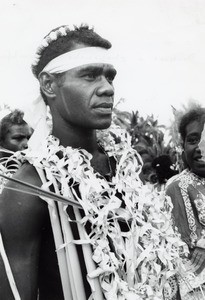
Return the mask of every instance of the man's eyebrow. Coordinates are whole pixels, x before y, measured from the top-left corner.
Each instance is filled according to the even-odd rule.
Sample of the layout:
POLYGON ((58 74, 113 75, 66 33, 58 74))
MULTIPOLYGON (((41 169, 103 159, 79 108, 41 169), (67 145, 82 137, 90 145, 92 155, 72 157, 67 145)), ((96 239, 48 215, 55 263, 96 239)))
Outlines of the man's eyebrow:
MULTIPOLYGON (((98 73, 103 72, 104 68, 99 66, 88 66, 90 65, 86 66, 87 65, 80 67, 81 68, 77 71, 80 73, 83 72, 81 73, 86 72, 96 72, 98 73)), ((115 68, 113 67, 108 67, 110 68, 106 69, 106 72, 112 72, 114 74, 118 73, 117 72, 115 68)))
POLYGON ((201 135, 197 132, 194 132, 187 134, 186 137, 198 136, 201 135))
POLYGON ((186 134, 188 135, 196 135, 200 133, 197 132, 192 132, 190 133, 186 134))
POLYGON ((87 65, 80 67, 78 71, 80 72, 91 71, 99 71, 103 70, 103 68, 98 66, 88 66, 90 65, 86 66, 87 65))

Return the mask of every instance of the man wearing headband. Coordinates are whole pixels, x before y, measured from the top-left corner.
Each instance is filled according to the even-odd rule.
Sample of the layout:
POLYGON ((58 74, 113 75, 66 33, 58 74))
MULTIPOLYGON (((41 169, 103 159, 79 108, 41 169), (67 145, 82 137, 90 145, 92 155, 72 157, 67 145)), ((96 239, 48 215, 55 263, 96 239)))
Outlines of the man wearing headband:
MULTIPOLYGON (((107 53, 111 45, 108 41, 102 38, 91 29, 84 25, 71 31, 66 25, 54 30, 44 38, 42 44, 37 51, 37 60, 32 67, 33 72, 40 84, 40 91, 43 99, 38 100, 38 116, 32 116, 35 122, 37 117, 41 116, 45 103, 50 107, 53 127, 52 134, 59 139, 62 146, 86 149, 92 156, 91 163, 95 171, 106 177, 112 176, 113 164, 98 143, 96 137, 96 129, 104 129, 110 127, 114 94, 113 81, 117 71, 110 63, 107 53)), ((13 293, 16 294, 16 299, 36 299, 39 292, 39 299, 71 300, 77 298, 68 298, 69 292, 63 291, 60 272, 56 254, 50 219, 46 203, 36 196, 5 190, 2 196, 1 205, 1 227, 6 252, 8 256, 16 287, 13 293)), ((33 166, 26 164, 14 177, 40 187, 42 182, 33 166)), ((3 265, 1 265, 0 276, 0 299, 5 300, 12 299, 12 288, 9 286, 3 265)), ((91 293, 88 282, 83 283, 85 287, 85 296, 78 296, 79 288, 76 292, 79 300, 88 299, 91 293)), ((86 274, 83 270, 83 281, 86 281, 86 274)), ((40 121, 43 125, 45 120, 44 115, 40 121)), ((34 144, 42 141, 37 138, 34 144)), ((28 122, 33 123, 30 116, 28 122)), ((44 127, 38 131, 46 131, 44 127)))
MULTIPOLYGON (((37 52, 37 58, 32 68, 34 75, 39 79, 41 96, 35 101, 30 114, 25 117, 35 130, 29 142, 29 149, 22 154, 23 165, 5 186, 0 201, 0 300, 14 299, 31 300, 63 300, 148 299, 150 294, 157 299, 164 299, 165 285, 167 289, 166 300, 175 299, 177 289, 173 280, 169 286, 166 279, 175 274, 178 256, 178 239, 173 239, 173 230, 170 222, 157 231, 157 240, 155 224, 158 223, 158 214, 148 215, 163 204, 162 197, 154 199, 152 209, 147 206, 153 197, 142 184, 139 178, 141 171, 141 158, 131 146, 131 139, 127 132, 111 126, 114 92, 113 83, 116 73, 109 50, 111 44, 86 26, 82 26, 71 31, 67 26, 62 26, 49 33, 44 39, 37 52), (156 253, 161 253, 161 244, 166 244, 166 255, 163 259, 163 264, 156 253), (148 241, 150 235, 152 240, 159 241, 158 247, 152 252, 148 241), (48 116, 47 105, 50 109, 52 127, 47 122, 48 116), (166 270, 160 271, 160 279, 155 275, 164 265, 166 270), (148 231, 144 220, 150 220, 148 231), (138 207, 139 200, 143 202, 138 207), (166 233, 162 232, 166 226, 166 233), (144 231, 140 228, 145 225, 144 231), (149 208, 143 209, 144 205, 149 208)), ((166 207, 158 208, 165 218, 166 207)))

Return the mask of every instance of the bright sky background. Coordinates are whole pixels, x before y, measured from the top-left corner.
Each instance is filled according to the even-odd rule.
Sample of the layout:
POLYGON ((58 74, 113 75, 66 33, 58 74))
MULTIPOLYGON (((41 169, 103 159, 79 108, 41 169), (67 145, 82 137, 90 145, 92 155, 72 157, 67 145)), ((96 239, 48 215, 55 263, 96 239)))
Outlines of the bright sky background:
POLYGON ((171 105, 180 109, 182 104, 186 104, 191 98, 205 105, 205 0, 199 0, 0 0, 0 37, 1 41, 0 54, 0 64, 1 68, 0 77, 1 88, 0 103, 7 103, 12 107, 23 108, 38 96, 38 83, 31 73, 30 66, 36 49, 44 36, 52 29, 63 24, 76 24, 87 23, 95 28, 98 33, 112 42, 113 47, 120 59, 120 64, 118 68, 118 75, 115 81, 116 97, 116 102, 121 98, 125 98, 125 103, 118 108, 128 110, 139 110, 142 115, 153 114, 159 118, 159 124, 167 124, 172 116, 171 105))

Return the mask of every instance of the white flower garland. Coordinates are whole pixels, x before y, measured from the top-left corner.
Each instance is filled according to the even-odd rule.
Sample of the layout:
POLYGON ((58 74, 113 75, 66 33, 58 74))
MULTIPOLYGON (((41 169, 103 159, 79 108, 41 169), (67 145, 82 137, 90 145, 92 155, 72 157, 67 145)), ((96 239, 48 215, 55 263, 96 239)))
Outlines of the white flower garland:
POLYGON ((140 181, 139 174, 141 169, 140 158, 136 152, 131 146, 130 138, 123 130, 116 128, 111 131, 106 130, 99 132, 100 143, 110 157, 114 157, 116 161, 116 172, 111 182, 107 182, 103 177, 95 173, 91 165, 91 154, 84 150, 61 146, 56 138, 49 136, 40 152, 25 151, 24 158, 36 167, 43 169, 46 173, 47 185, 57 184, 63 197, 69 194, 68 187, 72 179, 73 184, 70 188, 73 194, 81 204, 86 216, 80 222, 85 225, 89 221, 91 225, 91 231, 89 238, 93 248, 93 259, 97 266, 96 271, 87 275, 91 278, 98 277, 106 300, 134 300, 151 299, 156 300, 171 299, 171 285, 168 279, 177 274, 180 264, 180 252, 184 250, 184 245, 177 234, 173 232, 171 217, 172 205, 170 199, 165 197, 164 193, 151 190, 140 181), (130 229, 124 233, 121 229, 122 222, 130 229), (75 188, 76 182, 79 186, 80 198, 75 188), (112 250, 110 242, 112 240, 112 250))

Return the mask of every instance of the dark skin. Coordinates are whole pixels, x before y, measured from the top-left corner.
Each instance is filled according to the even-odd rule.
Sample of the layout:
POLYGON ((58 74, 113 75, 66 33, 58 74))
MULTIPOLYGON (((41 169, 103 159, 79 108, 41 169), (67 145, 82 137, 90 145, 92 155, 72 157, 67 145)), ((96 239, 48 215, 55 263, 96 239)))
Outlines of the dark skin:
POLYGON ((19 150, 23 150, 27 148, 28 140, 30 139, 32 132, 31 128, 26 124, 20 124, 22 125, 16 124, 14 124, 10 126, 8 131, 2 142, 1 140, 1 146, 5 148, 14 152, 19 150))
POLYGON ((30 138, 32 134, 33 130, 25 123, 21 124, 11 124, 9 127, 7 132, 0 142, 0 158, 6 158, 10 156, 15 152, 19 150, 23 150, 27 148, 28 146, 28 141, 30 138))
MULTIPOLYGON (((204 178, 205 176, 205 163, 201 158, 201 152, 198 146, 203 128, 203 123, 198 121, 191 121, 186 127, 186 135, 184 143, 184 154, 186 161, 187 164, 191 171, 197 175, 204 178)), ((190 261, 187 265, 187 270, 190 270, 195 273, 199 275, 204 268, 205 266, 205 249, 203 249, 199 247, 195 247, 194 249, 190 249, 190 261)))
MULTIPOLYGON (((2 226, 1 228, 4 244, 18 288, 22 299, 36 299, 37 291, 37 270, 41 241, 41 237, 40 233, 47 217, 47 209, 45 203, 37 197, 29 195, 29 199, 25 193, 19 193, 5 189, 1 198, 1 208, 0 217, 2 226), (38 223, 36 222, 36 218, 38 218, 38 223), (26 289, 24 283, 24 282, 26 282, 26 289)), ((40 186, 41 183, 34 168, 28 164, 18 172, 15 177, 30 183, 40 186)), ((13 299, 10 289, 7 283, 6 276, 3 268, 1 268, 0 277, 1 286, 0 293, 2 299, 13 299)), ((7 185, 13 186, 12 182, 7 185)))
MULTIPOLYGON (((58 268, 48 212, 47 205, 41 198, 5 189, 0 199, 0 224, 6 250, 20 295, 22 300, 37 300, 37 291, 40 286, 40 296, 39 300, 63 300, 58 268)), ((40 80, 42 90, 46 94, 53 118, 53 135, 59 138, 62 146, 71 146, 75 148, 84 148, 93 155, 91 163, 95 171, 103 175, 107 174, 110 171, 107 156, 102 152, 97 143, 96 136, 96 129, 102 129, 110 126, 114 92, 112 82, 116 72, 114 68, 110 65, 99 64, 94 66, 86 72, 80 68, 73 69, 65 73, 64 80, 60 85, 53 75, 42 73, 40 80)), ((26 164, 15 174, 15 178, 19 179, 37 186, 41 186, 42 184, 36 171, 33 166, 26 164)), ((0 300, 14 300, 7 281, 4 268, 0 259, 0 300)), ((76 45, 75 48, 83 47, 83 45, 76 45)), ((14 183, 8 183, 11 187, 14 183)))

